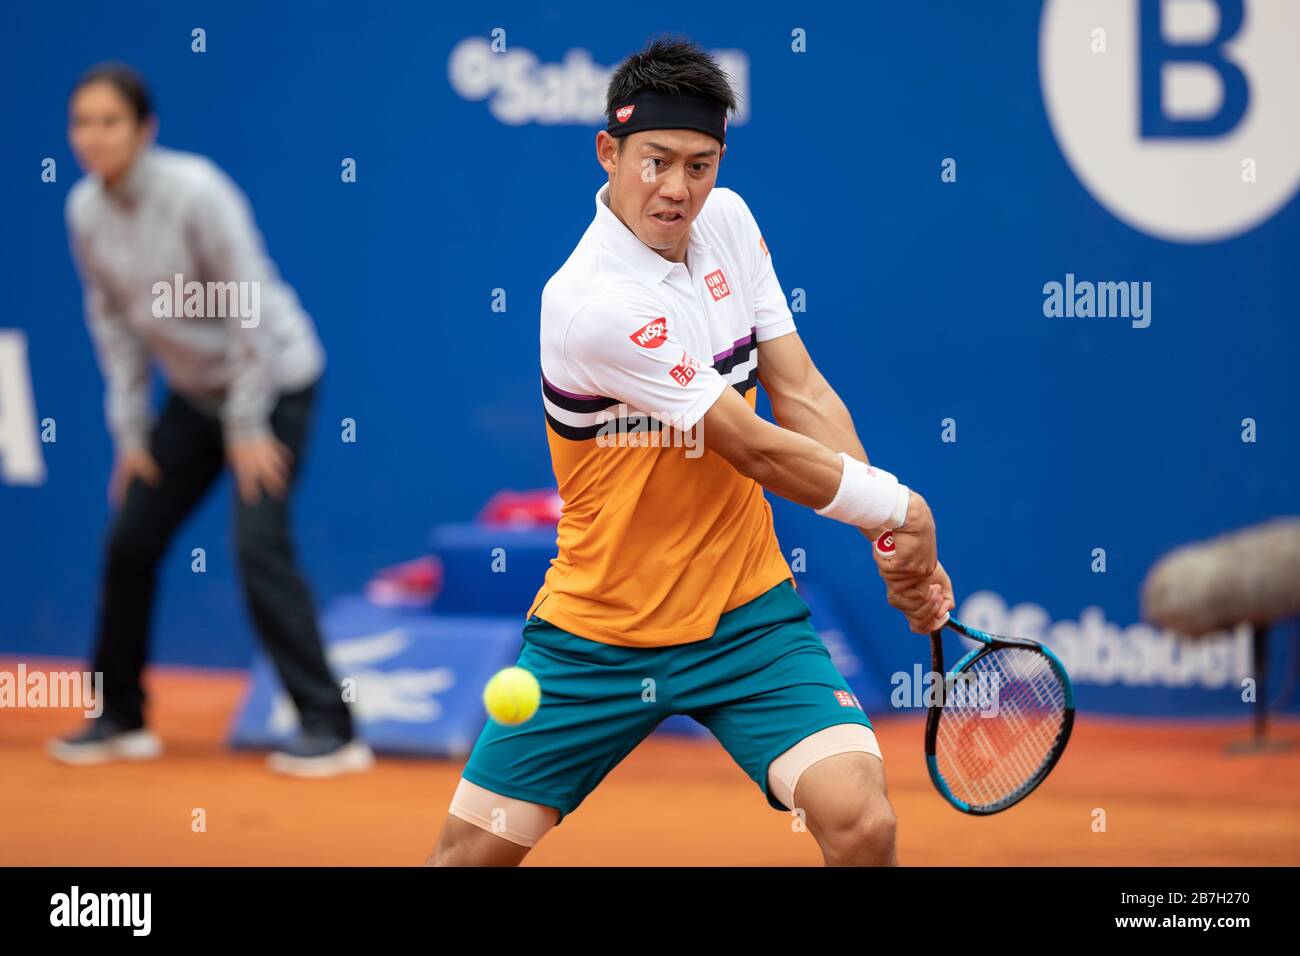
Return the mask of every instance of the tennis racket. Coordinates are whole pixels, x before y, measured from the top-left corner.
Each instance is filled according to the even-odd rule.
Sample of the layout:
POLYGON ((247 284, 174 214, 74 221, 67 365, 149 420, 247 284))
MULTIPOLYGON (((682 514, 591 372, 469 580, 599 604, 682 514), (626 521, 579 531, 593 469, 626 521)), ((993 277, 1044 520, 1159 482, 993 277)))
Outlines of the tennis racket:
MULTIPOLYGON (((927 695, 928 710, 924 745, 929 775, 938 792, 956 809, 972 815, 992 815, 1014 806, 1041 784, 1058 762, 1070 738, 1074 717, 1074 697, 1070 678, 1059 658, 1049 648, 1030 640, 996 636, 968 626, 950 616, 931 636, 932 673, 935 686, 927 695), (961 658, 950 672, 945 671, 942 638, 944 625, 978 644, 961 658)), ((875 548, 885 557, 893 556, 894 542, 891 530, 875 536, 875 548)))
POLYGON ((941 795, 958 810, 972 815, 989 815, 1003 811, 1024 799, 1045 779, 1058 762, 1070 738, 1074 719, 1074 699, 1071 681, 1061 661, 1049 648, 1030 640, 992 635, 962 623, 949 615, 946 626, 979 644, 959 660, 950 673, 944 671, 943 627, 931 634, 932 672, 945 677, 941 687, 937 685, 927 715, 925 739, 926 762, 932 782, 941 795))

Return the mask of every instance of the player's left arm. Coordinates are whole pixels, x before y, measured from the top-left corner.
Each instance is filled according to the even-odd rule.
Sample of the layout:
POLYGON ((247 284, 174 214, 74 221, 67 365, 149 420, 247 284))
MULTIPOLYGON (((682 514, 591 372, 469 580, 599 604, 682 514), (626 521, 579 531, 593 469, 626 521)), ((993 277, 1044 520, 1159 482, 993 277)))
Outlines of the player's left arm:
POLYGON ((797 331, 758 344, 758 377, 769 399, 775 421, 782 427, 813 439, 837 453, 841 452, 870 465, 865 448, 858 435, 849 409, 816 367, 797 331))
POLYGON ((775 420, 781 427, 797 432, 815 440, 838 453, 843 452, 866 463, 870 463, 847 407, 817 368, 797 332, 790 333, 758 344, 758 377, 769 398, 775 420))
POLYGON ((837 453, 842 452, 869 464, 847 408, 814 365, 795 328, 793 316, 776 273, 769 248, 749 207, 738 194, 731 192, 728 209, 730 227, 735 231, 748 273, 758 353, 758 376, 771 402, 775 419, 780 426, 814 439, 837 453))
MULTIPOLYGON (((796 331, 758 344, 758 376, 769 398, 774 418, 779 426, 811 438, 835 452, 870 463, 847 407, 815 365, 796 331)), ((932 583, 939 583, 950 606, 952 606, 952 584, 940 562, 933 574, 920 581, 892 575, 888 559, 883 559, 873 550, 873 555, 893 598, 908 594, 920 595, 932 583)), ((870 539, 871 533, 864 529, 863 533, 870 539)))
MULTIPOLYGON (((758 356, 758 377, 768 395, 776 422, 783 428, 812 439, 834 451, 869 464, 868 457, 845 404, 816 367, 795 328, 794 321, 773 266, 770 252, 750 209, 739 196, 733 193, 733 225, 739 232, 742 248, 747 248, 758 356)), ((951 606, 952 585, 940 563, 928 578, 905 577, 873 548, 872 553, 893 599, 908 592, 927 589, 931 583, 939 583, 951 606)), ((870 539, 870 531, 862 531, 870 539)))

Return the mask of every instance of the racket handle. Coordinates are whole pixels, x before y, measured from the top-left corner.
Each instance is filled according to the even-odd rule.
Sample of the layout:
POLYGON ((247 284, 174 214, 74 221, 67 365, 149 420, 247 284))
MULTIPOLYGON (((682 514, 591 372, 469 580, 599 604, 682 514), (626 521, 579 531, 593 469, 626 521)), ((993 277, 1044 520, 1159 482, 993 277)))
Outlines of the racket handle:
MULTIPOLYGON (((893 533, 893 529, 881 529, 877 528, 869 532, 874 542, 873 546, 877 554, 886 559, 892 559, 896 549, 893 533)), ((935 630, 936 635, 947 624, 950 618, 950 612, 945 612, 943 619, 935 630)))

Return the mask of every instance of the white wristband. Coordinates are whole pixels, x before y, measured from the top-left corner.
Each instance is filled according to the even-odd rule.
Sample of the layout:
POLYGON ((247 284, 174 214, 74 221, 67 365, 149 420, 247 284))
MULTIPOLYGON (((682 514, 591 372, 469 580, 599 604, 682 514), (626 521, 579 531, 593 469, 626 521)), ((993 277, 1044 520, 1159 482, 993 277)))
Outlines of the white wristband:
POLYGON ((910 491, 907 486, 900 483, 898 487, 898 495, 893 513, 887 525, 890 530, 901 528, 906 522, 910 500, 910 491))
POLYGON ((843 470, 840 485, 833 499, 824 507, 816 510, 817 514, 828 517, 865 529, 873 529, 883 526, 898 527, 889 523, 900 515, 905 519, 908 498, 907 491, 892 473, 868 465, 842 452, 843 470))

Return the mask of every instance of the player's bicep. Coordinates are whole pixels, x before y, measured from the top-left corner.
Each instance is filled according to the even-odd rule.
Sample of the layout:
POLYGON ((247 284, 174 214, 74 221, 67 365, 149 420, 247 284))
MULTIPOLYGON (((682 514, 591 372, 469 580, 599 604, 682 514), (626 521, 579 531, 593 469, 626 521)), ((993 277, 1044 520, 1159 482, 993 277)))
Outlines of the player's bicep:
POLYGON ((760 381, 771 399, 776 400, 812 395, 823 381, 798 333, 792 333, 758 344, 758 373, 760 381))

